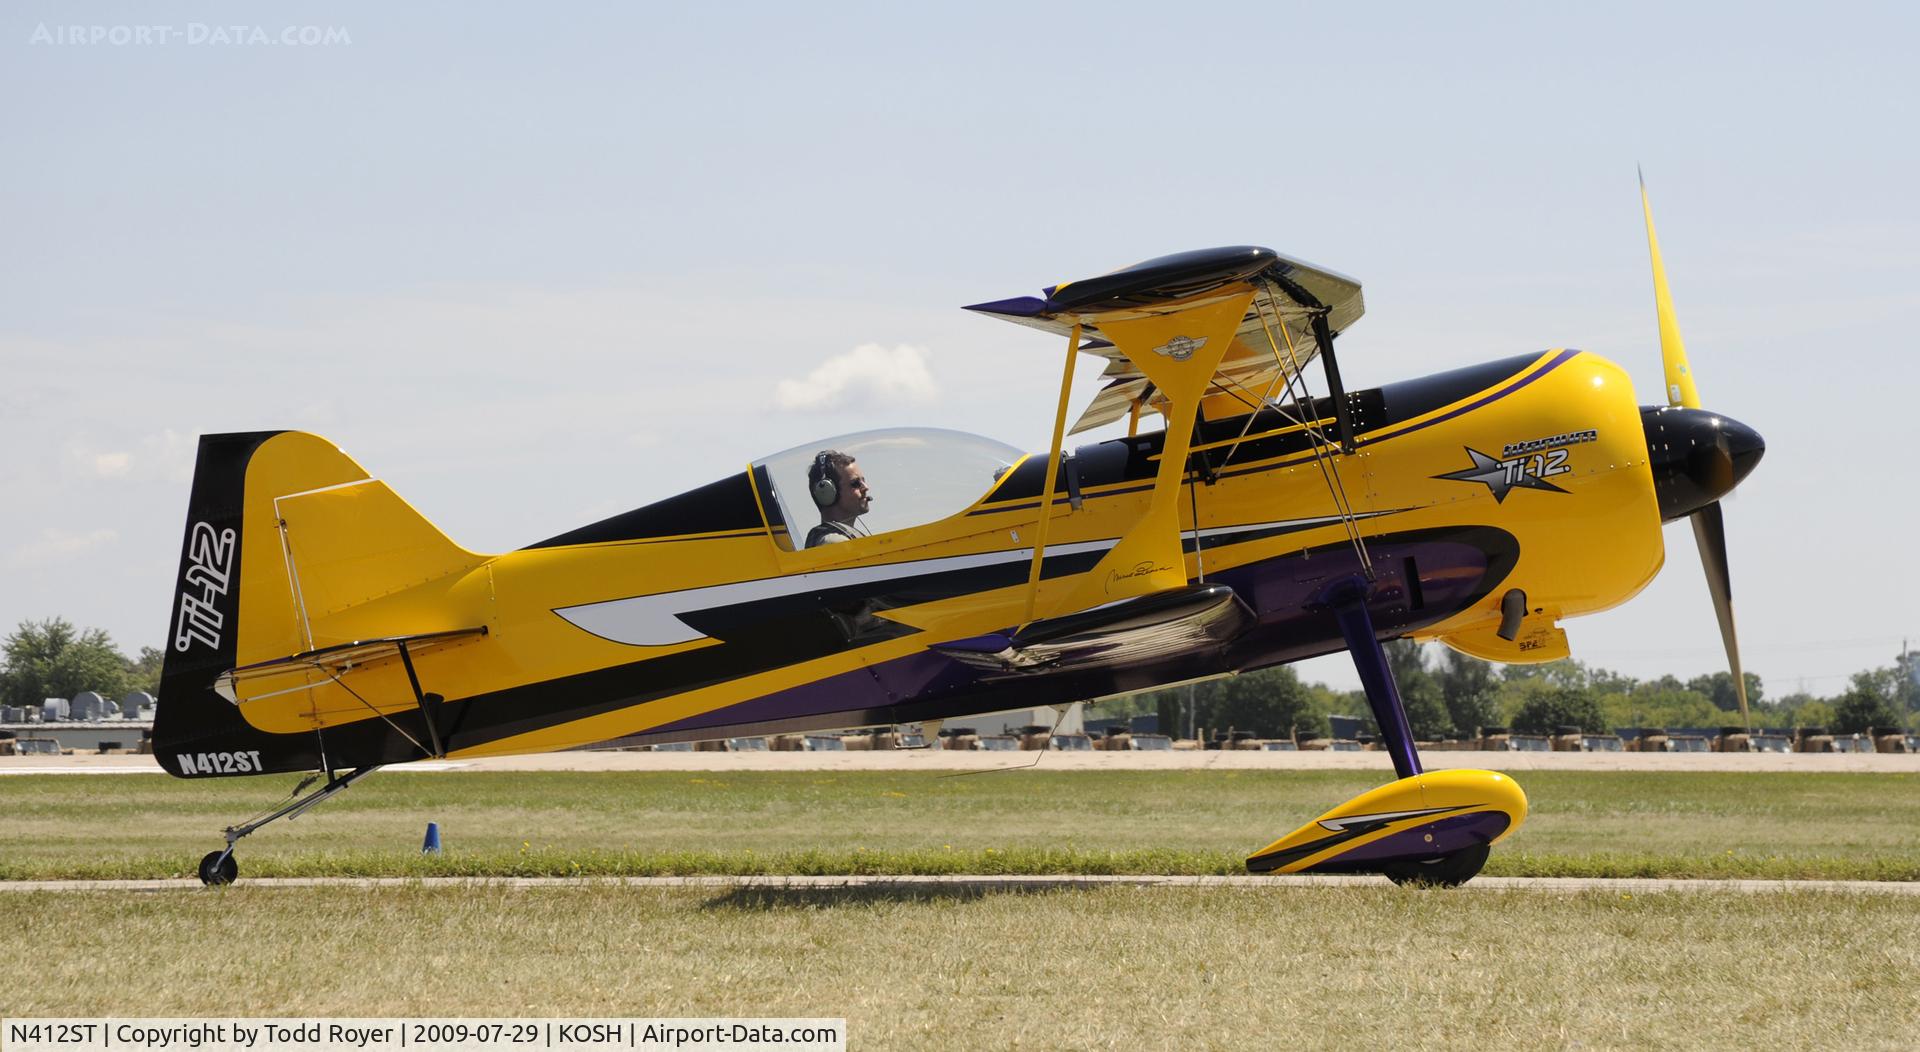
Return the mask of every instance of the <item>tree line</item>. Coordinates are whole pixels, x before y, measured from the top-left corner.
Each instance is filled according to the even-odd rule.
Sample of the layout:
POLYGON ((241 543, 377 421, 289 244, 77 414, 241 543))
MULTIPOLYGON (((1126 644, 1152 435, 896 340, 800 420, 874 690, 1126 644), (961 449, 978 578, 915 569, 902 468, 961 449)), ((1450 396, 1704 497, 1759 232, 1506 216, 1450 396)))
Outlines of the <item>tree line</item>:
POLYGON ((84 691, 93 691, 116 700, 133 691, 158 692, 163 654, 158 648, 142 647, 136 659, 122 653, 103 629, 80 629, 58 617, 43 621, 24 621, 0 645, 0 704, 15 706, 39 705, 47 698, 71 698, 84 691))
MULTIPOLYGON (((1550 734, 1566 726, 1601 734, 1620 728, 1722 727, 1738 724, 1738 702, 1731 675, 1724 671, 1683 680, 1670 674, 1643 681, 1572 659, 1537 665, 1497 665, 1446 648, 1397 639, 1385 648, 1415 736, 1423 740, 1476 736, 1488 727, 1506 727, 1518 732, 1550 734)), ((1102 713, 1159 713, 1162 727, 1184 733, 1190 717, 1195 729, 1248 731, 1257 737, 1328 736, 1331 714, 1359 716, 1374 730, 1365 694, 1302 682, 1293 668, 1282 666, 1135 696, 1102 707, 1102 713)), ((1798 692, 1770 699, 1758 674, 1744 674, 1754 727, 1823 727, 1837 733, 1920 728, 1919 654, 1902 654, 1889 665, 1852 674, 1848 688, 1829 698, 1798 692)))

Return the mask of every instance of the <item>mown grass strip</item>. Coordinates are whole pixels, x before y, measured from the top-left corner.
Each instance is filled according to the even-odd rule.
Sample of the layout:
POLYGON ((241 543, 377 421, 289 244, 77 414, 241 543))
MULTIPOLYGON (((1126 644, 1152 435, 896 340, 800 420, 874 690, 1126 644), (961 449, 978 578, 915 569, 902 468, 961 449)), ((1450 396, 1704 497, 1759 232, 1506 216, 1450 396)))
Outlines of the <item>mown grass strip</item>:
MULTIPOLYGON (((1207 771, 1041 771, 958 777, 922 772, 696 772, 382 773, 296 821, 276 823, 240 845, 242 873, 260 876, 883 874, 1216 874, 1241 872, 1245 855, 1379 780, 1367 772, 1207 771), (418 855, 421 832, 429 819, 440 823, 450 852, 437 858, 418 855)), ((1527 825, 1496 849, 1487 873, 1520 876, 1741 877, 1763 879, 1920 879, 1920 775, 1530 772, 1518 776, 1534 807, 1527 825)), ((150 878, 190 875, 201 854, 220 845, 219 829, 276 802, 294 783, 286 778, 186 781, 138 775, 103 779, 16 775, 0 782, 0 879, 150 878)))
POLYGON ((1454 893, 1386 886, 1315 889, 1311 895, 1158 888, 1102 888, 1007 892, 928 889, 658 889, 584 885, 529 892, 499 887, 250 888, 243 884, 216 894, 148 895, 31 892, 8 898, 8 938, 0 941, 0 972, 17 977, 6 1008, 14 1016, 845 1016, 854 1048, 1234 1048, 1275 1043, 1306 1048, 1910 1048, 1920 1010, 1920 913, 1903 897, 1828 893, 1454 893))
MULTIPOLYGON (((1245 873, 1243 858, 1234 854, 1166 849, 1125 851, 1013 848, 974 851, 825 849, 773 853, 739 852, 566 852, 546 850, 503 854, 453 852, 436 856, 405 852, 331 852, 243 855, 246 877, 569 877, 921 875, 1233 875, 1245 873)), ((1911 859, 1768 855, 1700 856, 1609 853, 1558 855, 1496 850, 1485 871, 1488 875, 1532 877, 1920 881, 1920 863, 1911 859)), ((67 861, 0 862, 0 880, 106 879, 157 879, 191 877, 197 857, 149 856, 67 861)))

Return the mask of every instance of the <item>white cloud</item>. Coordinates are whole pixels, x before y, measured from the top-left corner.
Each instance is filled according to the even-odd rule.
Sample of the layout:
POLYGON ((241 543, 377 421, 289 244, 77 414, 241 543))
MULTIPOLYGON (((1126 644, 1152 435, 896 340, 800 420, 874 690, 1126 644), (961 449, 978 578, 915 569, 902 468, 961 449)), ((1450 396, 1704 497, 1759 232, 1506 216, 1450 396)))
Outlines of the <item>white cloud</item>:
POLYGON ((938 392, 927 366, 928 350, 922 347, 899 345, 890 349, 877 344, 864 344, 823 361, 802 379, 779 380, 775 394, 776 404, 783 409, 805 411, 829 410, 867 405, 896 405, 902 403, 927 403, 936 399, 938 392))
POLYGON ((30 568, 49 561, 57 561, 116 540, 119 534, 113 529, 103 528, 84 533, 73 533, 55 528, 42 530, 40 539, 18 547, 9 555, 8 566, 13 569, 30 568))
MULTIPOLYGON (((164 428, 138 438, 137 448, 102 448, 83 442, 69 446, 68 451, 76 475, 102 479, 124 479, 139 482, 184 482, 190 480, 196 452, 198 435, 164 428)), ((128 436, 122 435, 114 443, 120 446, 128 436)))
POLYGON ((106 478, 123 476, 127 474, 131 461, 131 455, 123 450, 93 454, 90 458, 93 471, 97 476, 106 478))

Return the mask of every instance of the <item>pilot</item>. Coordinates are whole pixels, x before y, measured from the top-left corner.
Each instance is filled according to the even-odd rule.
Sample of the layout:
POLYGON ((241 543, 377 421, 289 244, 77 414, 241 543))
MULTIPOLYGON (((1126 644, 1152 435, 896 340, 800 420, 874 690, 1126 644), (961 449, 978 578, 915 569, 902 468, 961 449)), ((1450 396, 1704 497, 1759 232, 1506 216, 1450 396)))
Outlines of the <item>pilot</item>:
POLYGON ((872 494, 854 456, 832 450, 823 450, 817 454, 808 471, 808 487, 814 503, 819 508, 822 522, 809 531, 804 545, 808 548, 868 536, 868 532, 857 524, 858 517, 870 509, 872 494))

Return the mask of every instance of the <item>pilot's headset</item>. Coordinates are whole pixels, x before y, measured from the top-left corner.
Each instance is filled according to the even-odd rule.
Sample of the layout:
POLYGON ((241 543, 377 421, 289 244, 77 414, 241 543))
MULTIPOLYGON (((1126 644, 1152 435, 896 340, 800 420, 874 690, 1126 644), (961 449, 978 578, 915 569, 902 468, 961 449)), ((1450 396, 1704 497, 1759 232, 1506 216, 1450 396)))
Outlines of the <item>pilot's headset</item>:
POLYGON ((808 472, 809 490, 816 506, 823 509, 833 506, 839 499, 838 484, 829 458, 839 455, 835 450, 822 450, 816 456, 808 472))

